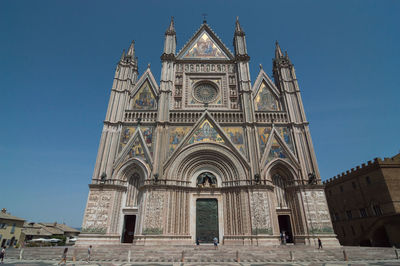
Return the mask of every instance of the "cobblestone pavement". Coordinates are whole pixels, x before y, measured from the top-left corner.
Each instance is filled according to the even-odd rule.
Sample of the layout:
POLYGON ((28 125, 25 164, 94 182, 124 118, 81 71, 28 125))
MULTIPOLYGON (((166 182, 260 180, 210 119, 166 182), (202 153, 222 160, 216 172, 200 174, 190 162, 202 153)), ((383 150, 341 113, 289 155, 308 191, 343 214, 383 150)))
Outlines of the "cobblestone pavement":
MULTIPOLYGON (((113 261, 95 261, 88 263, 83 261, 71 262, 67 262, 67 265, 80 265, 93 266, 97 265, 106 266, 122 266, 135 265, 158 266, 189 266, 206 265, 213 266, 211 265, 240 266, 251 266, 274 265, 287 266, 291 265, 306 266, 341 266, 345 265, 354 266, 374 265, 379 266, 391 266, 400 265, 400 260, 396 260, 352 261, 347 262, 333 261, 327 261, 325 262, 321 261, 317 262, 303 261, 294 261, 293 263, 283 262, 256 261, 227 262, 214 261, 213 259, 209 259, 209 261, 195 262, 155 262, 132 262, 132 263, 113 261)), ((58 265, 58 261, 54 260, 28 260, 6 259, 3 265, 39 266, 54 265, 58 265)))

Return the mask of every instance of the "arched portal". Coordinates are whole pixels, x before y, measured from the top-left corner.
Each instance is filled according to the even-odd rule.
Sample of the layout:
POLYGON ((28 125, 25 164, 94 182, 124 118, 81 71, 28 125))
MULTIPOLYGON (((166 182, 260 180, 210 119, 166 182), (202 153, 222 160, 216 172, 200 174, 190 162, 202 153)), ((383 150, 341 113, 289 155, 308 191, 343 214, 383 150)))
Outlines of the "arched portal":
POLYGON ((268 178, 272 183, 274 187, 274 193, 275 195, 274 200, 275 212, 277 224, 277 229, 282 243, 293 243, 296 230, 294 226, 296 223, 296 215, 295 211, 297 202, 295 192, 292 188, 294 183, 295 178, 293 171, 288 163, 284 162, 277 161, 273 164, 272 164, 268 172, 268 178))
POLYGON ((241 157, 224 145, 207 143, 197 143, 186 147, 172 160, 166 171, 167 182, 174 182, 178 185, 184 186, 188 189, 179 189, 169 194, 169 206, 174 206, 168 210, 167 225, 167 234, 188 234, 194 242, 198 236, 203 241, 211 241, 216 236, 221 243, 228 236, 248 235, 251 230, 248 190, 246 186, 251 183, 248 163, 241 157), (176 209, 183 215, 176 216, 176 209))
POLYGON ((141 223, 141 215, 140 211, 143 199, 143 191, 141 189, 148 174, 148 169, 144 163, 136 159, 133 159, 126 162, 119 170, 117 177, 124 183, 126 188, 121 197, 121 217, 120 221, 121 243, 133 243, 135 236, 139 231, 139 227, 141 223))

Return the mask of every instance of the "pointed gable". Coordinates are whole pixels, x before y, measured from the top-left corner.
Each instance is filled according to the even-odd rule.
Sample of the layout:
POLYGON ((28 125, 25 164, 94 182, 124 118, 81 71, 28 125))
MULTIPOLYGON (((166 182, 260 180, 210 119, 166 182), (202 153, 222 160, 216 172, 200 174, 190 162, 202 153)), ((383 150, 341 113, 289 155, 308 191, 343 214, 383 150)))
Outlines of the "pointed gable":
POLYGON ((232 54, 215 34, 208 26, 207 24, 203 24, 200 28, 191 39, 178 54, 177 59, 190 60, 230 60, 234 58, 232 54))
POLYGON ((272 141, 270 150, 266 161, 267 163, 271 161, 276 158, 288 158, 288 156, 284 149, 283 149, 281 145, 277 140, 275 136, 272 136, 272 141))
POLYGON ((116 167, 131 158, 139 158, 143 160, 147 163, 152 167, 153 160, 152 159, 152 145, 154 140, 153 137, 153 127, 141 127, 139 126, 135 128, 133 127, 124 127, 121 134, 120 148, 118 156, 115 161, 114 166, 116 167))
POLYGON ((187 51, 183 56, 183 58, 188 59, 219 59, 217 58, 224 59, 228 59, 228 58, 225 53, 221 50, 205 31, 202 32, 202 33, 190 47, 187 51))
POLYGON ((272 90, 268 87, 267 86, 265 82, 262 82, 259 90, 254 100, 255 106, 256 111, 278 111, 280 110, 279 101, 277 97, 272 90))
POLYGON ((262 68, 254 84, 253 90, 254 104, 256 111, 280 111, 281 109, 279 99, 279 92, 275 85, 262 68))
POLYGON ((266 165, 272 161, 276 159, 281 159, 286 160, 292 163, 298 167, 298 162, 295 156, 293 150, 292 152, 293 146, 291 140, 290 132, 288 128, 284 127, 272 127, 271 131, 270 131, 268 140, 263 154, 262 153, 261 164, 266 165))
POLYGON ((224 139, 221 136, 209 121, 207 119, 203 121, 203 122, 195 131, 188 143, 209 142, 224 143, 224 139))
POLYGON ((155 80, 149 68, 148 68, 131 91, 131 101, 130 108, 137 110, 155 110, 157 107, 157 97, 159 89, 155 80))

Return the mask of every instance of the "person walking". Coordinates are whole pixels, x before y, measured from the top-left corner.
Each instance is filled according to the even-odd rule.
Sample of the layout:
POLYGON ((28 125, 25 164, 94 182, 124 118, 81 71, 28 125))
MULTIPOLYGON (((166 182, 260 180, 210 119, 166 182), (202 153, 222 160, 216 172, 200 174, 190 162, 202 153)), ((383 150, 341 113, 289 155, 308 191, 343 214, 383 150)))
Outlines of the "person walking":
POLYGON ((3 247, 5 246, 1 247, 0 256, 1 262, 0 262, 2 265, 4 260, 5 254, 5 247, 3 247))
POLYGON ((63 252, 62 258, 61 260, 58 264, 59 266, 62 262, 65 266, 66 264, 66 260, 67 256, 68 248, 65 248, 63 252))
POLYGON ((218 249, 218 239, 219 238, 215 237, 214 236, 213 241, 215 249, 218 249))
POLYGON ((318 249, 322 249, 322 242, 318 236, 318 249))
POLYGON ((87 257, 87 262, 90 262, 92 249, 92 245, 90 245, 87 252, 88 252, 87 257))

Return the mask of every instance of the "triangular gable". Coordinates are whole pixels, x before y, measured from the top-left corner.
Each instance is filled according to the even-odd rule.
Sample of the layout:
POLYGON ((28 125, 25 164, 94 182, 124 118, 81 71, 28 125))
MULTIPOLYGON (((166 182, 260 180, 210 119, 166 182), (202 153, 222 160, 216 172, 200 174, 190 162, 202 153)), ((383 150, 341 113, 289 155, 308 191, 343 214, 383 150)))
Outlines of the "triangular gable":
POLYGON ((221 144, 227 146, 244 161, 247 162, 247 160, 244 156, 231 141, 229 137, 225 134, 223 130, 215 121, 208 111, 205 111, 196 123, 186 135, 178 144, 165 164, 165 166, 169 164, 170 161, 174 159, 185 146, 196 143, 216 143, 221 144))
POLYGON ((277 128, 273 127, 269 136, 269 137, 266 148, 263 154, 261 161, 261 166, 266 165, 272 161, 279 158, 280 159, 288 160, 295 164, 297 167, 298 165, 297 159, 285 142, 281 137, 279 133, 276 129, 277 128))
POLYGON ((159 89, 157 84, 149 68, 148 68, 135 85, 130 92, 131 96, 131 104, 130 108, 142 110, 153 110, 157 109, 157 100, 159 93, 159 89))
POLYGON ((224 140, 219 133, 215 128, 210 122, 207 118, 202 123, 194 132, 188 142, 189 144, 201 142, 209 142, 222 143, 226 142, 224 140))
POLYGON ((261 69, 259 74, 253 87, 253 97, 255 109, 257 111, 280 111, 281 109, 279 98, 279 91, 271 80, 265 72, 261 69))
POLYGON ((234 58, 232 54, 222 42, 216 35, 208 26, 207 24, 203 24, 200 28, 190 40, 178 54, 176 59, 191 60, 196 60, 200 59, 211 60, 231 60, 234 58))
MULTIPOLYGON (((153 164, 151 153, 141 130, 140 126, 138 126, 128 142, 127 143, 122 149, 119 154, 114 164, 114 167, 118 167, 120 164, 129 159, 135 157, 144 158, 147 163, 152 167, 152 162, 153 164)), ((149 129, 148 128, 143 130, 145 131, 149 129)), ((146 139, 148 138, 146 135, 146 139)))

